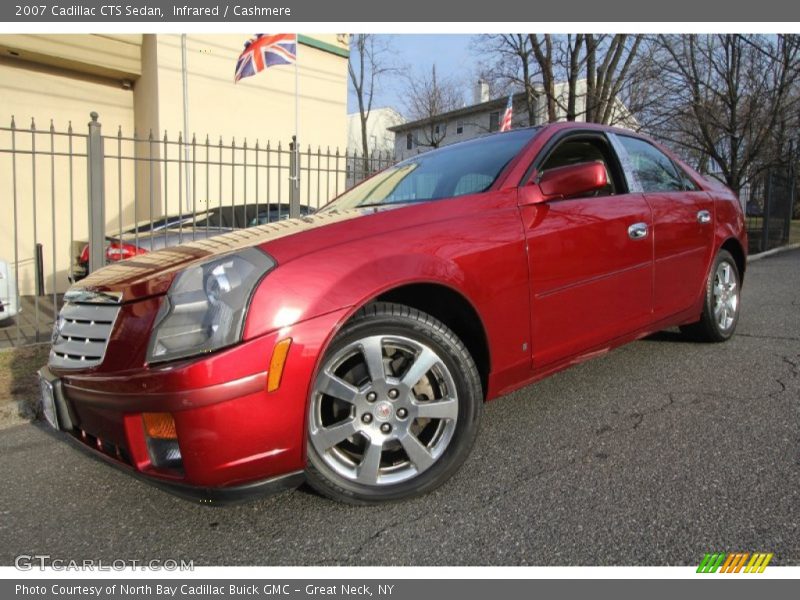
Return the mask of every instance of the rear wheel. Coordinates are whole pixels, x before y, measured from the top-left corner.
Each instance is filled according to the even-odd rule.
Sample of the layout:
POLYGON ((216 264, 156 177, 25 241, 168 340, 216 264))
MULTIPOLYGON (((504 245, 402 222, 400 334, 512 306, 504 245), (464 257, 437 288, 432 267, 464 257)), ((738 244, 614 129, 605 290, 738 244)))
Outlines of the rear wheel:
POLYGON ((720 250, 717 256, 707 279, 704 308, 701 318, 698 322, 681 327, 682 331, 694 339, 705 342, 722 342, 728 340, 733 334, 737 325, 740 311, 740 273, 733 257, 727 250, 720 250))
POLYGON ((472 358, 459 338, 443 324, 429 315, 399 304, 375 303, 359 311, 333 341, 316 376, 310 399, 308 422, 308 480, 314 488, 333 499, 360 504, 397 500, 425 493, 439 486, 454 473, 465 459, 475 439, 483 400, 479 375, 472 358))

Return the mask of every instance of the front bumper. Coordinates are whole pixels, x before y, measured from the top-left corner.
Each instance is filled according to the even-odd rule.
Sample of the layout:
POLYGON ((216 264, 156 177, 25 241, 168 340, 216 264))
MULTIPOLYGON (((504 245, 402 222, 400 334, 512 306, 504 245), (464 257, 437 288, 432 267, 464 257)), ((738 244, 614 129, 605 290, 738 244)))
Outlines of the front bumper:
POLYGON ((302 470, 244 484, 221 487, 206 487, 189 485, 176 480, 161 479, 144 474, 102 452, 98 452, 91 446, 81 441, 79 436, 71 435, 62 430, 56 434, 81 451, 94 458, 111 465, 142 481, 172 494, 191 501, 207 505, 223 505, 236 503, 297 488, 306 480, 302 470))
POLYGON ((116 373, 42 369, 39 375, 52 383, 60 429, 84 448, 125 470, 182 496, 209 502, 225 502, 295 486, 302 482, 305 465, 305 429, 307 398, 317 359, 346 312, 336 311, 242 343, 222 351, 190 360, 116 373), (142 412, 169 413, 174 420, 181 457, 181 469, 159 467, 151 458, 142 412), (269 362, 276 343, 285 338, 292 338, 279 389, 270 392, 266 389, 269 362))

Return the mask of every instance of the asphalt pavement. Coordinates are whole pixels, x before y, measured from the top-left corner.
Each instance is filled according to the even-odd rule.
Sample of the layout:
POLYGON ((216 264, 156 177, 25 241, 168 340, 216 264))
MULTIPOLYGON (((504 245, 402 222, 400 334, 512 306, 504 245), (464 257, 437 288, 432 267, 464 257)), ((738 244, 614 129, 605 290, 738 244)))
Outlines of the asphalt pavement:
POLYGON ((745 279, 742 316, 736 336, 726 344, 708 345, 685 342, 677 332, 664 332, 554 376, 488 405, 474 452, 455 478, 431 495, 389 506, 361 508, 337 504, 303 489, 228 507, 208 507, 191 504, 132 478, 55 439, 42 425, 21 425, 0 432, 0 564, 12 564, 18 554, 46 554, 66 560, 99 559, 192 559, 195 565, 484 565, 696 565, 707 551, 775 552, 774 565, 800 565, 800 250, 752 262, 745 279))

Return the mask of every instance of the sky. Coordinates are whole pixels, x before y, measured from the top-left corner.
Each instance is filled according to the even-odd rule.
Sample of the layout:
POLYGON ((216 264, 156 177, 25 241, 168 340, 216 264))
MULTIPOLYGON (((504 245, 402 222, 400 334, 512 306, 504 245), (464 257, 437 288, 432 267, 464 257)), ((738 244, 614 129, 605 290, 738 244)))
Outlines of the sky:
MULTIPOLYGON (((470 82, 474 75, 474 58, 469 46, 474 35, 448 34, 384 34, 379 37, 389 43, 395 52, 395 60, 398 65, 405 65, 413 73, 430 70, 434 62, 438 72, 464 81, 465 91, 465 100, 469 99, 472 87, 470 82)), ((404 83, 397 75, 384 77, 383 85, 377 88, 373 103, 373 108, 391 106, 402 112, 404 107, 402 93, 404 83)), ((351 84, 348 98, 348 112, 357 112, 357 105, 351 84)))

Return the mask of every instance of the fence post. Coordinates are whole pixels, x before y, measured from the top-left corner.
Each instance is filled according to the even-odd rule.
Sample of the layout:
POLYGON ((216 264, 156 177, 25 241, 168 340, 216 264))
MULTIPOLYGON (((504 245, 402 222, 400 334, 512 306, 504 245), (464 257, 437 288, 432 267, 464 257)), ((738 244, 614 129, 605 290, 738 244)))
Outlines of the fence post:
POLYGON ((88 183, 89 267, 89 272, 93 272, 104 265, 105 239, 105 206, 104 193, 105 189, 104 172, 104 150, 102 133, 97 111, 90 113, 91 120, 88 125, 89 133, 87 145, 88 183))
POLYGON ((771 203, 771 197, 773 190, 772 171, 768 169, 765 187, 764 202, 762 220, 761 252, 769 251, 769 222, 771 203))
POLYGON ((36 296, 45 296, 44 272, 43 259, 43 244, 38 242, 35 245, 35 264, 36 286, 36 296))
POLYGON ((290 203, 289 218, 296 218, 300 216, 300 179, 299 146, 296 136, 292 136, 292 141, 290 145, 290 203))
POLYGON ((796 173, 793 165, 791 165, 789 169, 789 185, 790 189, 789 194, 788 210, 786 218, 784 222, 785 224, 785 233, 784 235, 785 243, 789 243, 791 236, 792 221, 794 214, 794 207, 796 200, 796 194, 797 190, 796 183, 796 173))

